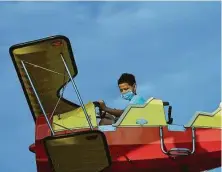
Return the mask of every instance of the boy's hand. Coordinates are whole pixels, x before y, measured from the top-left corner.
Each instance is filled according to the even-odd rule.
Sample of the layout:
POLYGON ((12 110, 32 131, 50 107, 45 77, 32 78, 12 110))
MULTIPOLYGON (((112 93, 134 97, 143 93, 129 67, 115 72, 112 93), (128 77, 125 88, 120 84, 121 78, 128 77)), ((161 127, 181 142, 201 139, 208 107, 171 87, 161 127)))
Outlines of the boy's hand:
POLYGON ((105 102, 102 100, 97 101, 99 102, 100 106, 101 109, 105 111, 106 107, 105 102))

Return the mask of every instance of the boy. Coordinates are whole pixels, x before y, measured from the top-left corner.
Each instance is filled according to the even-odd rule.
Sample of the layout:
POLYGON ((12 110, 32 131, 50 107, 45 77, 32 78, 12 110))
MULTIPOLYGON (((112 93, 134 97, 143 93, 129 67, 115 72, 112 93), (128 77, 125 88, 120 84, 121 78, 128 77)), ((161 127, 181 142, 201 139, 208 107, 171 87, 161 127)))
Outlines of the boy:
MULTIPOLYGON (((129 101, 129 104, 137 104, 141 105, 145 103, 145 101, 141 96, 137 95, 136 90, 136 83, 135 76, 131 74, 127 73, 123 73, 120 77, 118 81, 118 85, 121 93, 122 98, 129 101)), ((116 117, 117 118, 119 118, 124 111, 124 110, 113 109, 106 106, 107 105, 103 102, 105 101, 98 101, 100 104, 100 108, 105 112, 116 117)), ((99 125, 110 125, 114 123, 113 120, 105 118, 103 118, 99 123, 99 125)))

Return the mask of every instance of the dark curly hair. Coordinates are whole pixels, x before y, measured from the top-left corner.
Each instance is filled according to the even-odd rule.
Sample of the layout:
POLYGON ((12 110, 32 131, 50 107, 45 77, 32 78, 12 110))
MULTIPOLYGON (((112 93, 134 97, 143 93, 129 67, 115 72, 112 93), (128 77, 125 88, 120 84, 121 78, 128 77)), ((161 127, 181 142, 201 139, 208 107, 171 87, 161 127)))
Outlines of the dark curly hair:
POLYGON ((123 73, 118 80, 118 85, 123 83, 127 83, 132 86, 135 84, 136 84, 135 76, 132 74, 127 73, 123 73))

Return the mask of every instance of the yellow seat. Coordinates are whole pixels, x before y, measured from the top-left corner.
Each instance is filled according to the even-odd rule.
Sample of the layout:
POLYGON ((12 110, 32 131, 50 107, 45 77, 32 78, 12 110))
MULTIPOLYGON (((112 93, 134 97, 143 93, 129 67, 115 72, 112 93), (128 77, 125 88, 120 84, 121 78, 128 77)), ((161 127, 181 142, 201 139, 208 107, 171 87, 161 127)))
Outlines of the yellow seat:
POLYGON ((197 127, 201 128, 200 127, 206 128, 210 127, 208 128, 221 128, 221 118, 222 116, 221 111, 221 107, 218 107, 215 111, 211 113, 207 112, 196 112, 194 116, 192 118, 187 125, 184 126, 187 127, 197 127))
MULTIPOLYGON (((53 116, 53 128, 55 131, 59 131, 66 130, 64 127, 68 128, 71 129, 85 128, 89 128, 89 125, 84 113, 84 112, 81 107, 80 107, 76 109, 62 114, 60 114, 60 118, 56 115, 53 116), (62 125, 60 126, 58 125, 62 125)), ((94 104, 91 102, 90 102, 85 105, 85 107, 87 112, 90 117, 93 127, 97 127, 96 116, 96 112, 94 104)))
POLYGON ((146 103, 143 105, 130 105, 126 108, 121 116, 115 124, 112 125, 117 127, 132 126, 139 126, 142 124, 138 124, 137 121, 140 120, 147 121, 147 123, 142 125, 145 126, 158 126, 163 125, 161 126, 167 125, 166 119, 164 111, 163 101, 152 97, 153 98, 148 99, 146 103))

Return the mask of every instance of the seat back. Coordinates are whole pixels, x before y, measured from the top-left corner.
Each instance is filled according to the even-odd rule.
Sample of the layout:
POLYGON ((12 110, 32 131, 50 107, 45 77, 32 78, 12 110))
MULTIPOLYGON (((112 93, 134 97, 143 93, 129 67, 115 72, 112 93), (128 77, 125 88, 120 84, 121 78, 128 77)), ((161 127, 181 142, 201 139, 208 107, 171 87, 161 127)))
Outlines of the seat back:
POLYGON ((195 127, 202 128, 200 127, 207 128, 205 127, 214 128, 221 128, 221 120, 222 118, 221 107, 218 107, 215 111, 211 113, 207 112, 202 112, 200 111, 195 113, 195 114, 185 127, 195 127))
POLYGON ((147 100, 147 102, 143 105, 129 105, 125 110, 119 119, 113 126, 123 127, 126 126, 141 126, 139 125, 148 126, 152 126, 167 125, 165 114, 164 110, 163 101, 158 99, 152 98, 151 98, 147 100))

